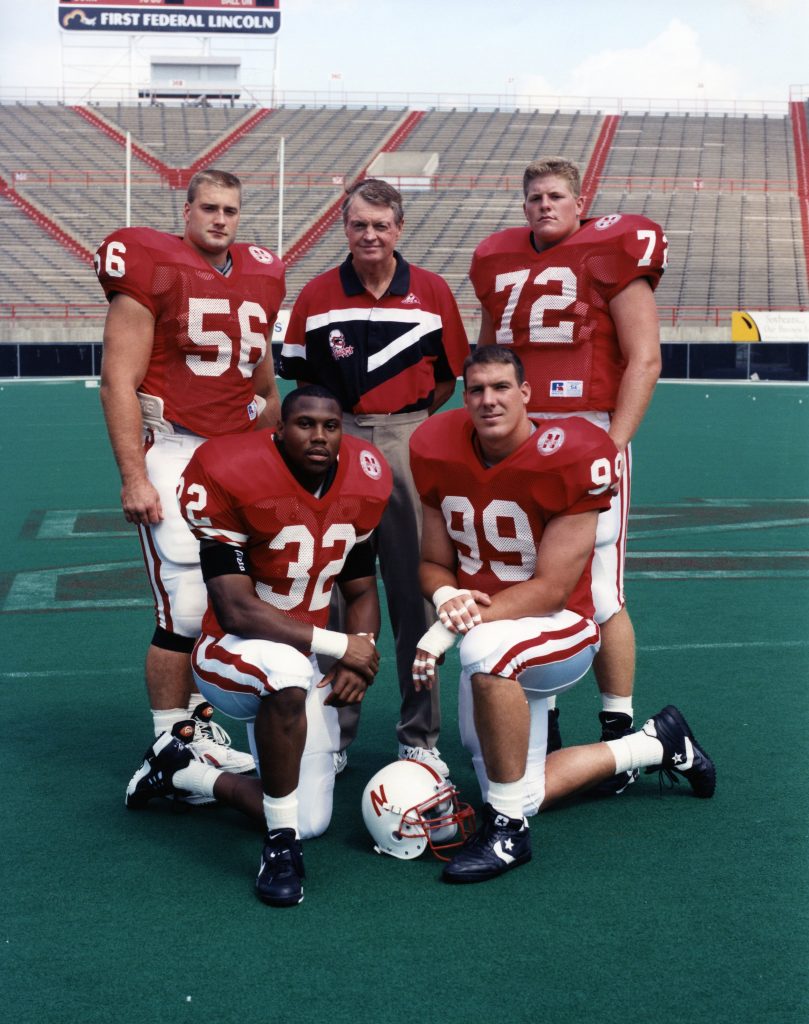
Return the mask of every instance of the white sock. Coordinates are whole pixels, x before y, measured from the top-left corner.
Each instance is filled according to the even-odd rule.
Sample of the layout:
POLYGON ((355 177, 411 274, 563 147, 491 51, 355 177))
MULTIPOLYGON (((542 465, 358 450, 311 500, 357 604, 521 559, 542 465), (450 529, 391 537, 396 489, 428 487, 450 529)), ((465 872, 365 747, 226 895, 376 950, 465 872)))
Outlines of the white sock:
POLYGON ((616 761, 616 774, 635 768, 656 766, 662 764, 663 754, 663 745, 653 734, 646 732, 646 725, 644 728, 627 736, 606 742, 616 761))
POLYGON ((556 708, 556 695, 554 694, 547 698, 546 697, 548 711, 552 710, 556 708))
POLYGON ((289 794, 276 799, 264 793, 263 802, 265 820, 269 832, 284 828, 292 828, 298 838, 298 799, 296 790, 289 794))
POLYGON ((601 696, 603 711, 611 713, 620 713, 628 715, 631 719, 633 716, 633 704, 631 696, 625 697, 619 696, 609 693, 602 693, 601 696))
POLYGON ((516 782, 506 783, 489 782, 488 791, 488 801, 495 810, 513 819, 523 819, 523 782, 520 780, 516 782))
POLYGON ((152 713, 155 735, 156 737, 167 731, 170 731, 173 725, 177 722, 188 719, 189 715, 185 708, 171 708, 173 709, 158 710, 152 709, 152 713))
POLYGON ((219 776, 223 774, 221 770, 193 759, 186 767, 174 773, 173 783, 176 788, 188 791, 196 795, 208 797, 214 797, 214 785, 219 776))
POLYGON ((186 717, 192 717, 194 711, 198 705, 205 702, 205 698, 198 692, 194 692, 190 695, 186 717))

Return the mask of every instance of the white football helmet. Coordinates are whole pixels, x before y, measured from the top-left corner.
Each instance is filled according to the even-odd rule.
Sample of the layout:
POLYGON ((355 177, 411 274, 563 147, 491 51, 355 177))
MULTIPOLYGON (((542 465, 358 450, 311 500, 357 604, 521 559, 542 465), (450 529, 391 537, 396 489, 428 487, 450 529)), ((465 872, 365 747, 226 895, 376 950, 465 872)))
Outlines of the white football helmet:
POLYGON ((446 860, 440 851, 461 845, 474 829, 474 811, 469 805, 460 803, 458 792, 450 781, 423 762, 412 760, 397 760, 378 771, 367 784, 362 799, 362 811, 365 824, 375 842, 375 851, 401 859, 415 859, 428 846, 439 859, 446 860))

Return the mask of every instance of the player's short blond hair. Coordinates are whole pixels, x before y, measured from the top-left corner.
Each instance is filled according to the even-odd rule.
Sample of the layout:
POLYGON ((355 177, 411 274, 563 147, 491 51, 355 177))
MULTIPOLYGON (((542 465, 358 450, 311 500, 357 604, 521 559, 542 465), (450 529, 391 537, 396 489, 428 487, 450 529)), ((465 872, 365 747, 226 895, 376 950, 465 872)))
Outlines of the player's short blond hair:
POLYGON ((555 176, 564 179, 568 184, 573 195, 577 198, 581 192, 581 178, 578 166, 570 161, 558 156, 542 157, 526 167, 523 177, 523 191, 526 198, 532 181, 538 177, 555 176))
POLYGON ((236 175, 229 172, 213 168, 208 168, 196 172, 189 181, 187 192, 187 200, 189 204, 193 203, 199 188, 204 185, 210 185, 221 188, 233 189, 238 190, 241 202, 241 181, 236 175))

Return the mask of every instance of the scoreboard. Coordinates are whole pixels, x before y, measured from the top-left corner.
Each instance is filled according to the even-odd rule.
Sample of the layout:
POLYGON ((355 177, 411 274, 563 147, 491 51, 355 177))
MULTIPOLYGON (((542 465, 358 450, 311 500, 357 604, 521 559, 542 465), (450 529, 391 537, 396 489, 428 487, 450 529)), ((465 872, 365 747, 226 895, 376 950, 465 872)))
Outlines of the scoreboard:
POLYGON ((189 34, 206 34, 223 33, 251 35, 276 33, 280 27, 280 0, 58 0, 58 14, 60 27, 67 31, 111 32, 120 31, 135 34, 158 32, 181 32, 189 34))

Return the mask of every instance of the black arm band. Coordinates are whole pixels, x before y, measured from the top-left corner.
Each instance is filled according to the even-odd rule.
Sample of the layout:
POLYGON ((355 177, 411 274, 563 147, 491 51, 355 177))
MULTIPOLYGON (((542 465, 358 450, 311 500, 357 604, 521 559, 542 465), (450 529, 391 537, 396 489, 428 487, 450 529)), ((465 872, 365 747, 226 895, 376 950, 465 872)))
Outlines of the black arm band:
POLYGON ((248 575, 244 550, 217 541, 205 540, 200 543, 200 562, 203 578, 205 582, 216 577, 227 575, 248 575))
POLYGON ((376 556, 375 547, 370 538, 367 540, 354 546, 350 552, 338 577, 339 582, 348 582, 352 580, 375 575, 376 563, 376 556))

